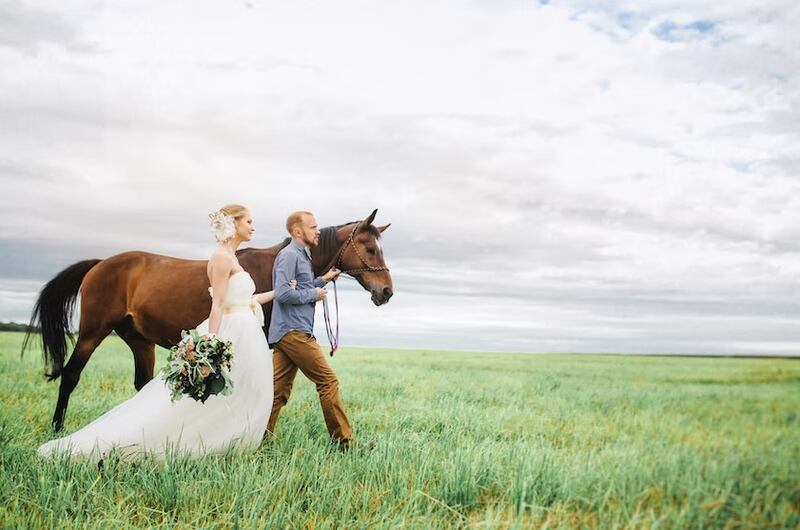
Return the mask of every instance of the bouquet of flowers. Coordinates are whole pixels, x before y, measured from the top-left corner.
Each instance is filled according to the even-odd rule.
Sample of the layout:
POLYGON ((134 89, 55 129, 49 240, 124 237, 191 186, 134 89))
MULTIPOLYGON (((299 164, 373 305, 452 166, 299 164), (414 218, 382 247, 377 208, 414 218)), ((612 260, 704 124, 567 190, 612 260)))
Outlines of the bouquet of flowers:
POLYGON ((229 395, 233 392, 233 381, 228 377, 234 354, 231 342, 223 340, 215 336, 200 335, 196 329, 181 331, 181 342, 171 348, 166 364, 161 370, 166 385, 172 392, 172 402, 179 400, 185 394, 198 401, 205 402, 207 398, 214 394, 229 395))

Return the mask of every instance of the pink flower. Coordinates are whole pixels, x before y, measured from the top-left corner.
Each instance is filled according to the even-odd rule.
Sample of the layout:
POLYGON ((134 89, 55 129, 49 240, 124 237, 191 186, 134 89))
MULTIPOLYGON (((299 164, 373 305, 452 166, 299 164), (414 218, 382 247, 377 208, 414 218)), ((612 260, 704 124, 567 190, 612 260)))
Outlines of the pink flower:
POLYGON ((209 374, 211 370, 208 366, 202 366, 200 369, 201 374, 203 377, 204 378, 208 377, 209 374))

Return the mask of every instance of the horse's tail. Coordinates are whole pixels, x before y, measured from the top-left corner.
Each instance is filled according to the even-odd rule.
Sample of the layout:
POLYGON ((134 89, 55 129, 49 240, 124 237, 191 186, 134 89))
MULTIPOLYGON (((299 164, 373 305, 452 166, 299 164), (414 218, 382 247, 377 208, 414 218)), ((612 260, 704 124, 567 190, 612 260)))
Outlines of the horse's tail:
POLYGON ((21 355, 28 348, 32 333, 41 330, 42 353, 45 364, 50 366, 50 373, 46 374, 50 382, 60 376, 63 368, 67 349, 66 335, 74 346, 74 336, 70 329, 70 322, 77 298, 83 279, 88 271, 103 260, 93 259, 78 262, 66 268, 46 284, 41 291, 33 309, 30 322, 22 346, 21 355))

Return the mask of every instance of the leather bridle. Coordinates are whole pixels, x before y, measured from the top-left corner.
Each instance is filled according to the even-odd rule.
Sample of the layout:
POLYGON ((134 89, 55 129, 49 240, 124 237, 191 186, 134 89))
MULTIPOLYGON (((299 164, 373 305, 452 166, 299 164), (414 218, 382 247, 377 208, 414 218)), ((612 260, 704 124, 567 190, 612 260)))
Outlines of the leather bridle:
POLYGON ((336 268, 340 269, 342 274, 347 274, 351 276, 365 272, 374 272, 389 271, 389 267, 376 267, 369 265, 359 251, 354 241, 354 236, 361 224, 361 221, 359 221, 349 235, 347 239, 338 252, 335 264, 336 268), (341 264, 342 256, 349 245, 353 249, 364 266, 365 267, 354 269, 344 270, 339 267, 341 264))

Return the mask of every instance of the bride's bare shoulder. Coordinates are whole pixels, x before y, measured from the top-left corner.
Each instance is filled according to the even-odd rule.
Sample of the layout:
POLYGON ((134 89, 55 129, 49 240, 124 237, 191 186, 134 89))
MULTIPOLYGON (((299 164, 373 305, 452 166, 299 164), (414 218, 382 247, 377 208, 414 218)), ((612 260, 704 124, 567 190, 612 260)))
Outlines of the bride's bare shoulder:
POLYGON ((221 248, 216 248, 212 253, 208 261, 213 261, 217 263, 229 262, 231 263, 235 261, 234 257, 228 252, 221 248))
POLYGON ((222 249, 216 249, 211 255, 208 261, 207 271, 211 277, 212 275, 212 271, 217 271, 221 272, 223 271, 228 272, 235 267, 235 259, 222 249))

